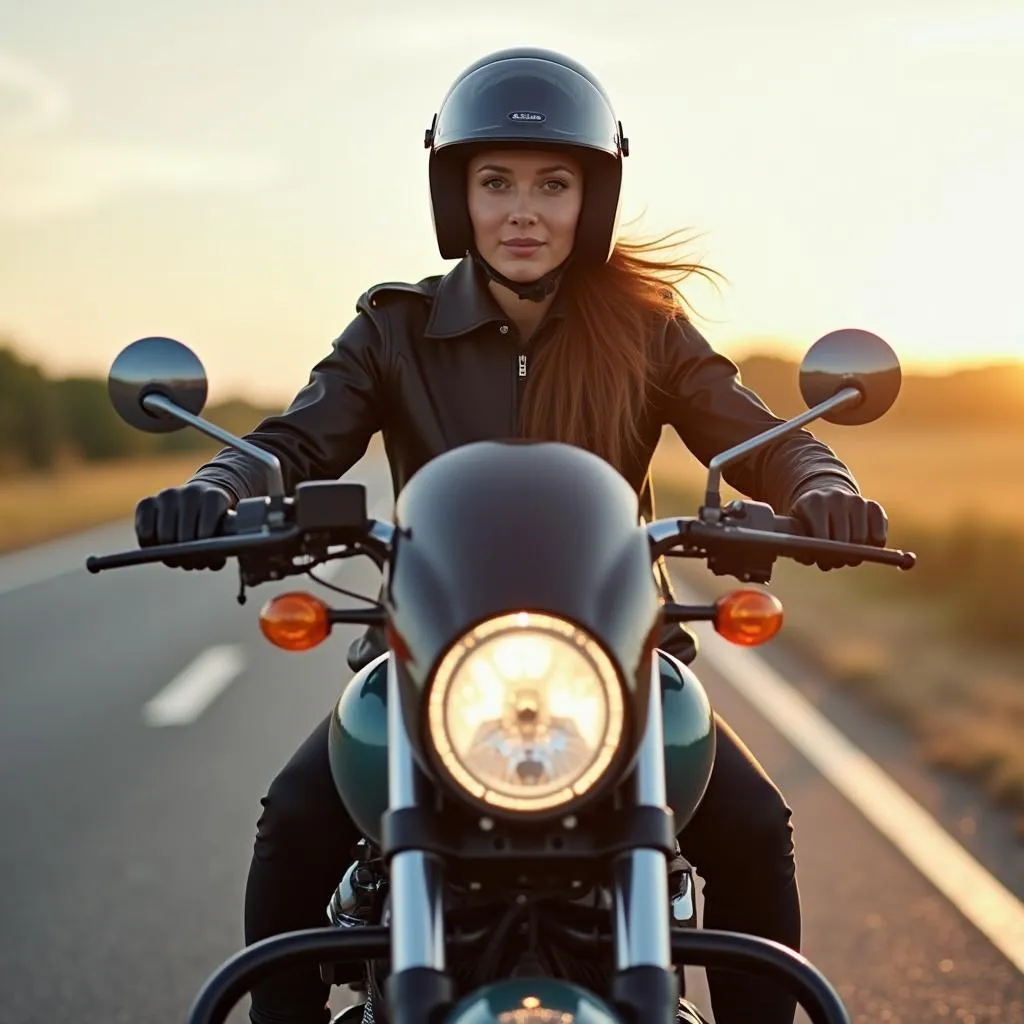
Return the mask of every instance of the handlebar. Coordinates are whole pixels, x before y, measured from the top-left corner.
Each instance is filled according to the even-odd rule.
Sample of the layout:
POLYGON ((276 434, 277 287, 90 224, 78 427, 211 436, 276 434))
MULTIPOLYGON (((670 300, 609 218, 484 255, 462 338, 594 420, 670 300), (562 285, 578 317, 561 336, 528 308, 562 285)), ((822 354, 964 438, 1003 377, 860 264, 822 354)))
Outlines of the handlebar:
POLYGON ((770 506, 765 503, 737 501, 724 508, 719 518, 686 517, 658 520, 648 525, 652 557, 671 556, 709 558, 709 564, 714 561, 727 563, 726 574, 734 574, 733 567, 746 568, 745 563, 753 563, 748 578, 758 578, 764 583, 769 579, 772 562, 779 555, 796 557, 802 554, 826 555, 831 553, 853 556, 862 561, 890 565, 907 571, 916 565, 916 554, 906 551, 808 536, 802 521, 794 517, 776 515, 770 506))
POLYGON ((863 561, 892 565, 904 571, 912 569, 916 563, 916 554, 898 549, 876 547, 876 546, 808 538, 802 521, 794 517, 782 516, 773 516, 772 534, 809 540, 811 545, 797 545, 788 543, 791 550, 821 551, 824 545, 828 545, 827 550, 850 554, 858 554, 862 556, 863 561))
MULTIPOLYGON (((253 498, 240 502, 237 509, 224 514, 215 536, 206 539, 146 547, 109 555, 88 557, 85 568, 91 572, 186 558, 201 565, 204 555, 213 558, 237 557, 244 561, 251 583, 307 571, 310 557, 316 562, 339 556, 328 548, 345 545, 349 553, 367 553, 380 567, 390 557, 394 526, 365 517, 365 490, 360 484, 320 483, 299 485, 295 497, 253 498), (296 557, 306 559, 300 567, 293 564, 296 557)), ((652 559, 667 555, 707 558, 714 571, 767 582, 776 556, 841 554, 906 570, 916 565, 916 555, 901 550, 809 537, 800 519, 778 515, 765 503, 734 501, 717 518, 689 517, 658 520, 646 526, 652 559)))
POLYGON ((777 525, 773 529, 765 530, 734 526, 719 527, 699 521, 688 524, 687 534, 691 537, 714 541, 721 536, 723 530, 736 540, 757 543, 764 548, 772 548, 778 554, 795 554, 805 552, 811 554, 844 554, 859 557, 862 561, 890 565, 905 570, 913 568, 916 563, 916 555, 899 549, 881 548, 876 546, 809 537, 799 520, 789 517, 775 517, 777 525))
POLYGON ((234 533, 231 520, 232 532, 221 532, 210 538, 193 541, 145 547, 103 556, 88 556, 85 565, 88 572, 95 573, 113 569, 164 561, 169 559, 196 558, 204 555, 215 556, 230 556, 265 552, 269 554, 274 549, 285 551, 297 541, 301 532, 297 527, 291 527, 261 536, 254 536, 234 533))

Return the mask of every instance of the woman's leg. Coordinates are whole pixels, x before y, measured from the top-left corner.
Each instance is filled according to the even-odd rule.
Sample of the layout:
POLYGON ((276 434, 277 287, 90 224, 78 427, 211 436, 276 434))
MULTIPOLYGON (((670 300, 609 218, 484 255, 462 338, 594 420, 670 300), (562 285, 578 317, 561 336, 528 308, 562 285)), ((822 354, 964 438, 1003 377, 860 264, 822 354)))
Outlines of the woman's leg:
MULTIPOLYGON (((704 927, 767 937, 799 951, 801 935, 801 919, 789 807, 766 773, 730 727, 716 714, 717 750, 709 786, 702 804, 678 838, 681 850, 704 880, 704 927)), ((793 1024, 796 1002, 778 986, 732 972, 708 970, 708 980, 716 1024, 793 1024)))
MULTIPOLYGON (((314 729, 273 782, 261 802, 264 809, 259 819, 245 897, 245 944, 291 930, 327 926, 326 907, 351 859, 351 850, 360 837, 335 790, 328 757, 329 715, 314 729)), ((331 1019, 327 1004, 330 987, 321 980, 317 965, 277 973, 253 988, 250 1018, 255 1024, 325 1024, 331 1019)))

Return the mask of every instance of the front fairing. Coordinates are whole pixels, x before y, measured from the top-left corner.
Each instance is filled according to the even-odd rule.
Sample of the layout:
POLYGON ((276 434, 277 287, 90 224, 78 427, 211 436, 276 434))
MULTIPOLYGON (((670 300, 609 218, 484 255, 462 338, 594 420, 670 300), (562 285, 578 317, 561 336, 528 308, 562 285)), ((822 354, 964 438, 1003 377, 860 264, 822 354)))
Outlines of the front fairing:
MULTIPOLYGON (((411 478, 395 503, 396 546, 387 581, 386 601, 403 694, 403 710, 414 745, 419 745, 419 705, 438 662, 449 646, 478 622, 517 610, 543 612, 566 618, 589 632, 605 649, 620 672, 630 706, 644 708, 643 689, 649 684, 648 659, 658 621, 660 602, 652 570, 648 537, 639 523, 636 493, 607 462, 581 449, 557 443, 479 442, 450 451, 427 464, 411 478)), ((638 736, 644 722, 634 715, 631 740, 638 736)))

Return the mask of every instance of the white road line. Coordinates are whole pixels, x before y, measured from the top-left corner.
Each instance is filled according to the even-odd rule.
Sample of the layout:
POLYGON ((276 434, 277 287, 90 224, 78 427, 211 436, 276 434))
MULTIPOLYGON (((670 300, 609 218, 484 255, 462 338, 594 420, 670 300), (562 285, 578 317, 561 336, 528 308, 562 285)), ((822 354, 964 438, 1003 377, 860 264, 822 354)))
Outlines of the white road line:
POLYGON ((242 647, 235 645, 223 645, 209 648, 202 653, 155 697, 146 704, 142 715, 148 725, 158 727, 188 724, 196 720, 206 708, 230 683, 243 670, 245 662, 242 647))
MULTIPOLYGON (((701 643, 702 656, 804 756, 1018 969, 1024 973, 1024 904, 992 876, 917 803, 754 651, 734 646, 716 634, 708 623, 695 624, 701 643)), ((674 577, 679 601, 701 603, 701 596, 674 577)))

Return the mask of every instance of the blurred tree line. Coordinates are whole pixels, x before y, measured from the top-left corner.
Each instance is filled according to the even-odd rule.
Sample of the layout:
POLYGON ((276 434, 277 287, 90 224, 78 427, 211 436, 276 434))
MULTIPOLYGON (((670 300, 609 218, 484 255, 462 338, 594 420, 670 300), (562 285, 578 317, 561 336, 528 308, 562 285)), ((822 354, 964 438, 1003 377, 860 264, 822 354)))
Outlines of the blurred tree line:
MULTIPOLYGON (((135 430, 120 421, 109 400, 105 379, 85 377, 49 378, 39 366, 21 357, 12 345, 0 338, 0 475, 50 470, 70 461, 99 461, 129 457, 216 449, 218 445, 192 429, 157 435, 135 430)), ((210 418, 238 434, 249 430, 266 415, 280 410, 262 409, 239 400, 208 407, 210 418)))
MULTIPOLYGON (((165 453, 214 450, 218 445, 193 430, 157 435, 146 434, 124 425, 109 403, 105 379, 82 377, 49 379, 41 368, 20 356, 13 345, 0 336, 0 475, 28 471, 45 471, 71 460, 95 461, 165 453)), ((958 424, 974 427, 993 427, 1003 430, 1024 427, 1024 362, 963 370, 937 378, 905 374, 900 399, 884 420, 886 431, 905 426, 926 428, 958 424)), ((804 410, 793 361, 773 356, 754 355, 739 362, 744 382, 758 393, 777 414, 790 416, 804 410)), ((236 400, 209 407, 208 414, 219 424, 237 434, 245 433, 265 416, 279 411, 236 400)))

